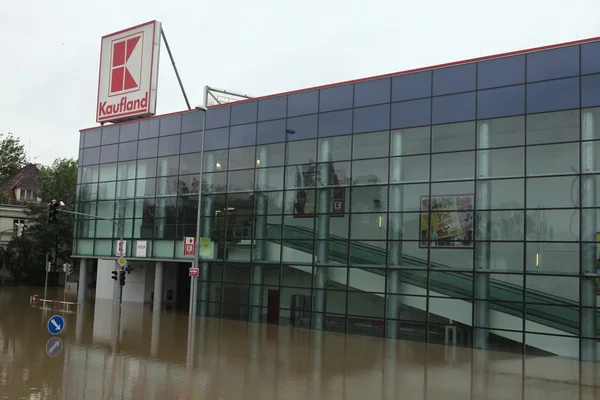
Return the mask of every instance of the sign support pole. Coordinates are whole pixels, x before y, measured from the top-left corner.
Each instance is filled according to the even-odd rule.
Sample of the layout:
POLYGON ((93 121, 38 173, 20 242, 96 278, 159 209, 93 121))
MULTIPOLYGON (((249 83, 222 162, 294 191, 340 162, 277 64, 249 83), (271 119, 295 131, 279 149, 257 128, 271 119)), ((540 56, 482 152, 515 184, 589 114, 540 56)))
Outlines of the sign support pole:
POLYGON ((175 64, 175 62, 166 38, 164 31, 161 26, 161 35, 170 58, 175 73, 185 101, 189 111, 190 109, 191 111, 191 107, 180 77, 179 73, 175 64))
POLYGON ((49 253, 46 253, 45 264, 45 282, 44 295, 44 299, 47 299, 48 281, 49 268, 48 263, 49 257, 49 253))

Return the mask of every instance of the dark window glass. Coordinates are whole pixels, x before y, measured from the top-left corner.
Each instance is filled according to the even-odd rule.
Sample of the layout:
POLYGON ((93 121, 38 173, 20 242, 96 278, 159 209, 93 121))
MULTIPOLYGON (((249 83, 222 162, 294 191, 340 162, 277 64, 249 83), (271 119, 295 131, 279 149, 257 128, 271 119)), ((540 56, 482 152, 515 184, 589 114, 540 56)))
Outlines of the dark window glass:
POLYGON ((262 167, 268 167, 279 166, 284 165, 285 151, 285 143, 279 143, 275 144, 271 144, 267 145, 259 146, 257 150, 257 166, 262 167))
POLYGON ((368 107, 354 109, 353 132, 357 133, 384 130, 389 129, 390 119, 390 105, 388 104, 383 105, 368 107))
POLYGON ((584 44, 581 47, 581 74, 600 73, 600 42, 596 42, 592 43, 584 44))
POLYGON ((179 156, 171 156, 169 157, 163 157, 158 159, 157 166, 158 166, 157 171, 157 176, 169 176, 178 174, 179 166, 179 156))
POLYGON ((231 125, 244 124, 254 122, 256 122, 257 116, 257 101, 245 101, 240 103, 234 104, 231 107, 231 125))
POLYGON ((284 118, 286 117, 287 103, 287 96, 280 96, 278 97, 274 97, 261 100, 258 103, 258 119, 259 121, 275 119, 284 118))
POLYGON ((371 158, 384 157, 389 154, 389 140, 390 136, 388 131, 356 135, 353 136, 353 148, 352 159, 358 159, 371 158))
POLYGON ((254 171, 252 168, 251 170, 235 171, 229 172, 228 176, 228 180, 227 189, 229 192, 238 191, 250 191, 254 189, 254 171))
POLYGON ((534 113, 552 111, 579 107, 579 78, 564 79, 532 84, 527 85, 527 113, 534 113))
POLYGON ((592 107, 600 105, 600 75, 593 75, 589 76, 581 76, 581 91, 582 89, 581 98, 581 107, 592 107))
POLYGON ((296 116, 300 115, 311 114, 318 112, 319 93, 318 89, 313 91, 303 92, 288 95, 287 114, 288 117, 296 116))
POLYGON ((287 157, 287 165, 310 163, 314 163, 316 159, 317 155, 317 140, 306 140, 304 141, 288 142, 287 157))
POLYGON ((326 140, 330 142, 329 149, 330 147, 330 161, 342 161, 351 159, 352 147, 352 135, 347 135, 343 136, 328 138, 320 138, 318 141, 318 162, 322 162, 326 161, 326 155, 323 150, 322 142, 326 140))
POLYGON ((90 148, 84 149, 83 154, 83 160, 82 165, 86 165, 97 164, 99 163, 100 149, 100 147, 93 147, 95 148, 90 148))
POLYGON ((101 143, 101 129, 100 128, 96 129, 86 130, 84 134, 84 143, 85 141, 84 147, 90 147, 99 146, 101 143))
POLYGON ((79 147, 81 150, 84 146, 85 135, 85 131, 80 131, 79 146, 79 147))
POLYGON ((258 123, 257 134, 257 144, 266 144, 273 143, 282 142, 286 140, 286 119, 277 120, 258 123))
POLYGON ((387 103, 390 101, 391 79, 386 77, 385 79, 380 79, 356 83, 354 86, 354 106, 357 107, 368 106, 378 104, 387 103))
POLYGON ((123 143, 119 144, 119 161, 124 161, 135 160, 137 157, 137 146, 138 142, 126 142, 128 143, 123 143))
POLYGON ((187 133, 181 135, 181 144, 180 153, 184 154, 185 153, 191 153, 200 152, 202 148, 202 131, 197 131, 195 132, 187 133))
POLYGON ((439 152, 469 150, 475 148, 475 121, 469 121, 471 122, 466 122, 444 125, 432 126, 432 152, 439 152))
POLYGON ((213 108, 208 109, 206 123, 206 127, 207 129, 224 127, 229 125, 230 119, 230 106, 218 106, 213 108))
POLYGON ((160 122, 159 126, 160 126, 159 134, 162 136, 168 135, 177 134, 181 132, 181 126, 182 114, 175 114, 177 115, 172 115, 160 118, 160 122))
POLYGON ((204 159, 204 170, 209 172, 214 171, 222 171, 227 169, 228 163, 228 150, 228 149, 210 152, 206 152, 204 159))
POLYGON ((237 147, 250 146, 256 144, 256 130, 257 128, 255 123, 243 125, 234 126, 230 127, 230 138, 229 147, 237 147))
POLYGON ((462 92, 471 91, 476 89, 476 66, 475 62, 470 64, 467 64, 438 69, 433 71, 433 96, 462 92))
POLYGON ((556 49, 547 50, 531 53, 527 55, 527 82, 574 76, 579 74, 579 46, 570 46, 556 49))
POLYGON ((154 139, 140 140, 138 143, 138 158, 145 158, 156 157, 158 153, 158 139, 154 139))
POLYGON ((352 110, 346 110, 342 111, 319 114, 319 137, 326 137, 350 134, 352 133, 352 121, 353 115, 352 110))
POLYGON ((229 144, 229 128, 222 128, 218 129, 206 130, 205 143, 205 150, 208 151, 220 149, 226 149, 229 144))
POLYGON ((180 160, 179 173, 181 175, 190 174, 194 174, 199 173, 201 164, 201 153, 195 153, 193 154, 188 154, 180 156, 180 160))
POLYGON ((157 179, 157 196, 173 195, 176 194, 179 186, 179 180, 177 176, 171 175, 172 176, 161 177, 157 179))
POLYGON ((353 85, 346 85, 342 86, 338 86, 320 90, 319 112, 323 112, 351 108, 353 104, 353 85))
POLYGON ((111 163, 117 161, 118 153, 118 145, 116 144, 112 144, 114 145, 102 146, 101 148, 100 163, 111 163))
POLYGON ((473 120, 475 119, 476 101, 475 91, 470 93, 468 93, 438 97, 433 99, 433 111, 432 120, 433 124, 437 124, 455 122, 473 120))
POLYGON ((138 139, 138 135, 139 123, 137 122, 128 122, 130 123, 125 123, 120 126, 120 135, 119 142, 126 142, 136 140, 138 139))
POLYGON ((157 137, 159 132, 159 126, 160 120, 157 118, 151 118, 145 119, 140 121, 139 130, 139 139, 145 139, 150 138, 157 137))
POLYGON ((255 146, 250 146, 252 147, 247 147, 231 149, 229 151, 229 170, 254 168, 256 162, 255 153, 255 146))
POLYGON ((193 112, 189 112, 182 115, 182 126, 181 131, 182 133, 195 131, 202 130, 203 126, 204 115, 204 111, 197 111, 193 112))
POLYGON ((318 115, 312 115, 292 118, 288 118, 286 131, 288 134, 288 140, 300 140, 316 138, 317 137, 317 133, 318 115))
POLYGON ((101 137, 102 135, 101 144, 104 145, 118 143, 119 141, 119 125, 108 125, 110 126, 103 127, 101 137))
POLYGON ((217 173, 203 174, 202 189, 202 193, 221 193, 226 192, 227 186, 227 172, 215 172, 217 173))
POLYGON ((525 83, 525 55, 517 55, 519 56, 506 57, 479 62, 477 74, 478 88, 482 89, 525 83))
POLYGON ((477 113, 479 119, 483 119, 525 114, 525 86, 521 85, 480 91, 479 90, 477 98, 477 113))
POLYGON ((421 72, 401 75, 392 78, 392 101, 398 101, 422 98, 431 96, 431 89, 432 71, 421 72))
POLYGON ((431 124, 431 99, 427 98, 428 99, 422 99, 397 103, 393 103, 391 111, 392 114, 391 119, 391 127, 392 129, 413 127, 427 125, 431 124))
POLYGON ((575 141, 579 140, 580 122, 580 114, 579 110, 569 110, 550 113, 530 115, 527 116, 527 144, 537 144, 575 141))
POLYGON ((158 144, 158 156, 165 156, 179 154, 181 135, 173 135, 168 137, 160 137, 158 144))
POLYGON ((157 158, 150 158, 152 159, 137 160, 137 178, 148 178, 156 176, 157 164, 157 158))

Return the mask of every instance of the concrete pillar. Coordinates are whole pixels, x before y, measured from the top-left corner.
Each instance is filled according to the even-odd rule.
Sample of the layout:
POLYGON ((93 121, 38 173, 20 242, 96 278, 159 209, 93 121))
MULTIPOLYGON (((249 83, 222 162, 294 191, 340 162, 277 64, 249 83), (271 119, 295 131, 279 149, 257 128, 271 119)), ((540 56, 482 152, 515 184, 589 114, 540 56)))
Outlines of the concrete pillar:
POLYGON ((79 304, 84 304, 86 299, 87 287, 87 259, 83 258, 80 261, 79 272, 78 295, 78 300, 77 300, 79 304))
POLYGON ((268 165, 268 151, 266 146, 261 146, 258 150, 258 160, 260 160, 257 173, 257 183, 258 191, 256 194, 256 201, 254 249, 253 260, 258 263, 252 265, 252 277, 250 297, 250 304, 251 308, 250 317, 250 322, 261 322, 263 300, 264 266, 259 262, 264 261, 266 246, 265 240, 267 237, 267 222, 268 196, 261 191, 267 189, 268 185, 268 172, 266 168, 268 165))
MULTIPOLYGON (((389 235, 389 244, 387 274, 386 317, 386 337, 395 339, 398 338, 400 299, 400 269, 402 261, 402 238, 403 214, 399 213, 390 214, 389 235)), ((391 184, 390 188, 391 192, 389 197, 390 201, 390 209, 394 211, 401 211, 403 207, 403 195, 404 187, 399 185, 403 180, 403 159, 398 157, 402 155, 402 132, 394 132, 392 138, 392 150, 391 155, 397 157, 391 159, 390 164, 391 184)))
POLYGON ((596 250, 597 210, 592 207, 598 207, 597 191, 597 176, 588 174, 594 171, 597 157, 595 149, 595 143, 587 141, 595 138, 594 125, 594 116, 591 112, 583 110, 582 115, 582 129, 581 136, 582 140, 581 159, 582 172, 581 179, 581 204, 582 208, 581 223, 581 271, 582 275, 581 282, 581 304, 582 308, 581 313, 581 336, 581 360, 586 361, 597 362, 597 313, 596 278, 587 274, 596 274, 596 250))
POLYGON ((160 342, 160 338, 161 320, 162 312, 154 312, 152 316, 152 320, 151 343, 151 357, 158 357, 160 342))
MULTIPOLYGON (((204 317, 208 315, 208 307, 210 295, 210 265, 208 261, 200 261, 200 267, 199 286, 200 294, 199 298, 200 304, 199 311, 199 315, 204 317)), ((206 196, 202 196, 203 201, 202 224, 202 237, 211 237, 213 227, 214 211, 213 196, 206 196)), ((205 194, 211 193, 214 182, 212 173, 201 177, 201 181, 206 183, 201 185, 201 190, 205 187, 205 194)), ((207 153, 205 159, 204 171, 207 173, 215 171, 215 156, 211 153, 207 153)))
POLYGON ((326 308, 326 287, 328 279, 328 267, 324 266, 329 262, 329 243, 328 243, 330 227, 330 210, 332 175, 331 145, 329 140, 323 140, 320 145, 320 152, 323 158, 323 162, 318 165, 317 194, 318 192, 317 209, 317 227, 316 236, 317 242, 315 251, 316 257, 315 271, 314 296, 315 300, 313 318, 313 329, 320 330, 324 329, 324 324, 326 308))
POLYGON ((159 261, 155 263, 155 268, 154 291, 154 301, 153 312, 162 312, 163 288, 164 267, 164 263, 159 261))
MULTIPOLYGON (((489 319, 490 269, 490 254, 491 224, 490 208, 491 204, 491 186, 489 180, 479 180, 477 184, 475 222, 476 235, 475 242, 475 299, 474 318, 475 326, 480 327, 474 329, 474 347, 487 350, 489 334, 489 319)), ((480 150, 477 156, 478 179, 488 178, 490 174, 490 155, 489 150, 480 150)), ((478 132, 479 147, 485 149, 489 148, 490 123, 484 122, 479 125, 478 132)))

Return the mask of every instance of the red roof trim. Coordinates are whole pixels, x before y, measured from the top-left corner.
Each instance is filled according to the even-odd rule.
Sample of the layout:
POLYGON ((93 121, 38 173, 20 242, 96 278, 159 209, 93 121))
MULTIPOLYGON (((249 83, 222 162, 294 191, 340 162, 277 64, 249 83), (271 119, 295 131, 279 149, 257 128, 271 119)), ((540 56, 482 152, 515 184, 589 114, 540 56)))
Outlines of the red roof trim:
MULTIPOLYGON (((395 76, 405 74, 413 73, 442 68, 499 58, 564 47, 569 46, 583 44, 600 40, 600 36, 590 38, 531 48, 480 57, 430 66, 396 72, 344 81, 295 90, 240 100, 224 104, 214 105, 207 108, 214 108, 227 106, 240 103, 293 94, 303 92, 331 87, 361 82, 395 76)), ((157 118, 179 113, 184 113, 196 110, 186 110, 175 112, 149 117, 143 119, 157 118)), ((82 129, 79 131, 83 131, 100 128, 98 127, 82 129)), ((121 124, 134 121, 126 121, 118 124, 121 124)))

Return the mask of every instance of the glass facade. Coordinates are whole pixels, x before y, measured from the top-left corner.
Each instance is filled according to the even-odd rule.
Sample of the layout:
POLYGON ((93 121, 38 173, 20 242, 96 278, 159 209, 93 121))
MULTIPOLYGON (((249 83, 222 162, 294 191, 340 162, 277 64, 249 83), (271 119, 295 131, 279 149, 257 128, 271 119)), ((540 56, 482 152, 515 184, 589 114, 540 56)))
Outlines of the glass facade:
MULTIPOLYGON (((129 258, 135 258, 135 241, 147 241, 147 259, 190 261, 183 254, 183 236, 195 236, 200 187, 202 219, 201 236, 212 240, 212 254, 201 262, 198 314, 202 315, 386 337, 535 354, 553 354, 593 361, 600 360, 597 300, 600 188, 600 45, 593 42, 299 92, 216 107, 207 111, 204 150, 202 146, 203 111, 194 111, 81 131, 78 211, 117 219, 123 230, 129 258)), ((112 257, 120 233, 111 222, 81 218, 77 224, 74 252, 79 257, 112 257)))

